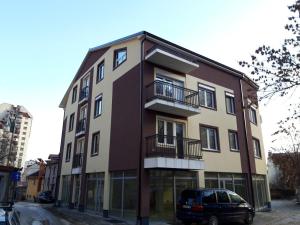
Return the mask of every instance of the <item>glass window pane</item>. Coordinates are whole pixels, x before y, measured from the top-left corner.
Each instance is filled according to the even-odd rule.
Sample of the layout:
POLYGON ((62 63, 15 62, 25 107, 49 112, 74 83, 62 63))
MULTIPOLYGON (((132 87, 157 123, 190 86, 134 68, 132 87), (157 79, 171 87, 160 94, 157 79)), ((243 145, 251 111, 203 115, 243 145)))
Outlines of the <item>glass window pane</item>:
POLYGON ((214 191, 204 191, 202 194, 202 203, 206 204, 215 203, 216 203, 216 196, 214 191))
POLYGON ((160 120, 158 120, 158 142, 160 143, 164 143, 164 122, 160 120))
POLYGON ((120 179, 111 179, 111 202, 110 206, 111 208, 111 213, 116 216, 122 216, 122 184, 123 186, 122 178, 118 178, 120 179))
POLYGON ((208 130, 209 132, 209 140, 210 144, 209 148, 212 149, 217 149, 216 136, 216 131, 214 129, 210 129, 208 130))
POLYGON ((201 140, 202 148, 208 148, 207 132, 207 128, 201 127, 200 130, 200 136, 201 140))
POLYGON ((125 179, 124 182, 124 204, 123 202, 124 208, 124 217, 129 218, 135 218, 136 216, 137 197, 137 185, 136 180, 135 178, 131 179, 133 178, 129 179, 125 179))
POLYGON ((205 91, 202 89, 200 89, 199 92, 199 97, 200 105, 205 106, 205 91))
POLYGON ((207 106, 208 107, 214 108, 214 96, 213 92, 209 91, 206 91, 207 106))
POLYGON ((229 203, 229 198, 226 191, 217 191, 218 203, 229 203))
POLYGON ((169 144, 173 144, 173 123, 169 122, 167 122, 167 143, 169 144))

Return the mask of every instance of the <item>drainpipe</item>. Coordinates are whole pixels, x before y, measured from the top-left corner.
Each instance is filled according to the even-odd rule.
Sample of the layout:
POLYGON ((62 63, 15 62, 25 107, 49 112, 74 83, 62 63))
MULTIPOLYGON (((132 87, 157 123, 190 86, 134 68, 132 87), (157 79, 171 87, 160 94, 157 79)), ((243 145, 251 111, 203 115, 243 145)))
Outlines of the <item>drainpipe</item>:
MULTIPOLYGON (((254 193, 252 177, 252 172, 250 162, 249 150, 248 145, 248 134, 247 130, 246 117, 245 106, 244 97, 243 88, 242 79, 239 80, 240 84, 240 87, 242 103, 243 114, 244 128, 245 135, 247 156, 248 168, 248 179, 250 183, 251 197, 253 207, 255 208, 255 204, 254 193)), ((244 74, 243 77, 244 79, 244 74)))
POLYGON ((144 222, 141 215, 141 208, 142 188, 142 173, 141 175, 143 168, 142 169, 143 162, 142 164, 143 156, 143 98, 144 78, 144 42, 146 38, 145 34, 142 40, 141 39, 140 60, 140 141, 139 146, 140 144, 139 159, 139 167, 138 176, 139 174, 138 181, 138 206, 137 219, 136 223, 137 225, 141 224, 140 225, 144 224, 144 222))

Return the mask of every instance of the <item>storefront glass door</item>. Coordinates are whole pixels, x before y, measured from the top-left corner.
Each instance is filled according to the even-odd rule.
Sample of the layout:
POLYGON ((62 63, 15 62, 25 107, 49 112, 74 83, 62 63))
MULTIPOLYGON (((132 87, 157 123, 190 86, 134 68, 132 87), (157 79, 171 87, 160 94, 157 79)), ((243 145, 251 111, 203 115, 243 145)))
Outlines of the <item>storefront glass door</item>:
POLYGON ((175 171, 155 171, 150 171, 150 186, 151 190, 150 199, 150 221, 160 221, 171 222, 175 221, 176 209, 176 204, 179 199, 181 192, 186 189, 191 188, 197 188, 197 173, 191 171, 187 172, 175 171))

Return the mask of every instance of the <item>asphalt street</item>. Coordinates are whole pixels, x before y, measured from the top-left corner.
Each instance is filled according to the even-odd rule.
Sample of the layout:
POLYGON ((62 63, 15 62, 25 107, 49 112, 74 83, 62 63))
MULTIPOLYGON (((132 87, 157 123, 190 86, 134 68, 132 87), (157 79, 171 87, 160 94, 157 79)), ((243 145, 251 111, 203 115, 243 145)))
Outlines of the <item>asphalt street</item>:
POLYGON ((15 209, 18 213, 19 211, 21 225, 69 225, 70 223, 65 220, 62 219, 57 217, 53 214, 44 208, 48 206, 43 206, 39 204, 33 203, 23 202, 19 202, 14 205, 14 211, 15 209))

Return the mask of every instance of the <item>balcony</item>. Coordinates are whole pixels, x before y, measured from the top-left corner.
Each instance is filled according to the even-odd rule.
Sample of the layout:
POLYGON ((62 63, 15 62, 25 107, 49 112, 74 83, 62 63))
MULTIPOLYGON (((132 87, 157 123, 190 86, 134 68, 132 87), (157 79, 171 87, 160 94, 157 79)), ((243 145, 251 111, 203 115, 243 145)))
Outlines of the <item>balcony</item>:
POLYGON ((73 159, 72 174, 79 174, 81 173, 81 169, 83 162, 83 153, 78 153, 74 155, 73 159))
POLYGON ((191 60, 181 56, 173 54, 165 50, 159 48, 155 48, 149 52, 146 56, 145 59, 150 62, 170 69, 184 73, 188 73, 193 70, 199 67, 199 65, 191 60))
POLYGON ((161 168, 184 169, 204 169, 204 163, 202 159, 201 142, 200 140, 185 138, 179 138, 175 136, 171 136, 161 135, 155 134, 157 135, 150 136, 146 138, 146 157, 144 161, 144 168, 161 168))
POLYGON ((83 87, 80 91, 79 98, 79 102, 85 101, 88 100, 89 92, 89 86, 85 86, 87 87, 83 87))
POLYGON ((145 108, 157 111, 173 114, 186 117, 198 114, 200 113, 199 102, 199 96, 198 92, 188 89, 169 83, 162 81, 155 81, 146 87, 146 101, 145 108))
POLYGON ((79 120, 77 126, 76 132, 76 136, 79 136, 85 134, 86 128, 86 118, 79 120))

